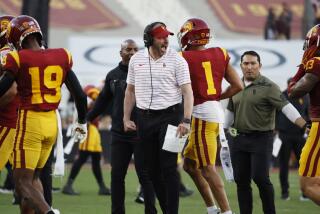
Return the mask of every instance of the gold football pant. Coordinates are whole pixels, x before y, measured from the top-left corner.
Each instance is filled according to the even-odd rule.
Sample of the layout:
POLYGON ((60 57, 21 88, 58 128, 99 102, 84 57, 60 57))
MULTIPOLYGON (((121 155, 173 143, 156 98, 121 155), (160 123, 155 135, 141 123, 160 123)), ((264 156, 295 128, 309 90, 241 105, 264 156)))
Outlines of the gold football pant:
POLYGON ((300 164, 299 169, 299 174, 300 176, 309 177, 315 177, 320 176, 320 138, 319 140, 320 134, 320 128, 319 124, 320 122, 313 122, 312 125, 310 132, 305 145, 302 150, 302 151, 299 163, 300 164))
POLYGON ((3 126, 0 126, 0 171, 2 170, 5 165, 8 161, 9 160, 11 164, 12 162, 12 155, 14 144, 15 129, 3 126))
POLYGON ((197 118, 192 118, 191 133, 189 137, 189 141, 184 151, 184 157, 196 161, 198 167, 200 168, 204 166, 211 165, 215 165, 217 150, 217 137, 219 133, 219 124, 217 123, 205 121, 197 118))
POLYGON ((19 110, 19 113, 15 140, 13 156, 13 164, 14 168, 25 168, 33 170, 37 168, 43 168, 49 156, 53 146, 56 141, 58 130, 56 115, 54 110, 46 112, 40 112, 28 110, 19 110))

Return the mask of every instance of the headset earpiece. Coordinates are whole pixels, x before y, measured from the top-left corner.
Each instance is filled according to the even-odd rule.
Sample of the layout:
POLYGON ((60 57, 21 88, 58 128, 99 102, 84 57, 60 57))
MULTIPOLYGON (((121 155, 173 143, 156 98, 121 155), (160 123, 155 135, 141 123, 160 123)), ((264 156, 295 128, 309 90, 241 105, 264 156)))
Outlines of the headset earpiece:
POLYGON ((151 36, 152 24, 148 24, 150 25, 147 25, 144 31, 144 36, 143 36, 145 47, 147 47, 147 48, 151 46, 152 46, 153 41, 153 37, 151 36))

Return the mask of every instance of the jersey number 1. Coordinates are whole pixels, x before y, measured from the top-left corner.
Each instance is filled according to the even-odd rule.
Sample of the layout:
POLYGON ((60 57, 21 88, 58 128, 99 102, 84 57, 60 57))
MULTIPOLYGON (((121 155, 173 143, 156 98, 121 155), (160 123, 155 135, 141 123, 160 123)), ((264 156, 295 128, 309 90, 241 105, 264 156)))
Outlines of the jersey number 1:
POLYGON ((208 87, 207 92, 208 95, 215 95, 216 93, 216 88, 215 88, 212 74, 211 63, 210 61, 204 61, 206 62, 202 62, 202 67, 204 68, 207 84, 208 87))
POLYGON ((48 66, 44 69, 43 78, 44 79, 41 79, 39 67, 33 67, 29 68, 29 74, 31 75, 32 89, 32 101, 31 99, 32 104, 39 104, 43 103, 43 99, 48 103, 56 103, 60 101, 61 97, 61 87, 63 75, 63 71, 61 67, 62 66, 54 65, 52 66, 48 66), (46 94, 41 92, 41 86, 43 80, 43 85, 49 89, 53 89, 55 90, 55 94, 50 93, 46 93, 46 94), (55 75, 55 77, 53 80, 53 75, 55 75))

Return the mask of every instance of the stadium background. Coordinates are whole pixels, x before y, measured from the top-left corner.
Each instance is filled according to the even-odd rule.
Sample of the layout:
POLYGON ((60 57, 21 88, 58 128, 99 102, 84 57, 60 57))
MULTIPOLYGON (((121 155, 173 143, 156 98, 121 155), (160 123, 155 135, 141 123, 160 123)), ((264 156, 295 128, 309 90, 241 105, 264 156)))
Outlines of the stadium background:
MULTIPOLYGON (((312 24, 314 16, 310 0, 287 0, 294 15, 292 26, 292 40, 263 40, 263 30, 269 6, 275 7, 278 14, 280 12, 282 0, 149 0, 51 0, 49 18, 49 47, 65 47, 69 49, 73 56, 75 72, 83 85, 90 84, 101 85, 108 71, 115 67, 120 60, 119 52, 121 40, 133 38, 143 48, 142 33, 145 26, 154 21, 163 21, 171 31, 176 33, 185 20, 192 17, 198 17, 203 19, 210 25, 212 36, 210 46, 221 46, 227 48, 230 53, 232 63, 240 74, 239 57, 244 50, 252 49, 261 53, 263 66, 262 73, 269 77, 284 89, 288 78, 296 72, 296 67, 301 61, 303 38, 307 30, 312 24)), ((0 14, 10 14, 17 15, 21 13, 22 0, 0 0, 0 14)), ((108 155, 110 138, 107 126, 101 129, 106 160, 108 163, 108 155)), ((69 95, 65 92, 60 108, 66 121, 70 115, 70 106, 68 100, 69 95)), ((292 204, 283 204, 287 208, 278 213, 302 213, 292 204)), ((297 204, 311 213, 319 213, 314 205, 310 203, 297 204)), ((12 213, 5 211, 8 206, 5 202, 9 199, 0 195, 0 213, 12 213)), ((233 207, 237 207, 234 184, 227 184, 227 188, 231 191, 234 198, 230 199, 233 207)), ((292 171, 292 188, 296 188, 295 192, 299 195, 296 171, 292 171)), ((199 210, 205 210, 198 193, 195 196, 199 210)), ((85 176, 90 176, 90 171, 86 168, 80 176, 78 185, 85 176)), ((108 165, 106 163, 104 172, 107 183, 110 179, 108 165)), ((137 184, 133 172, 129 172, 129 183, 137 184)), ((170 44, 178 49, 176 36, 170 38, 170 44)), ((279 188, 276 171, 273 175, 273 183, 279 188)), ((77 149, 75 148, 67 160, 72 161, 77 149)), ((192 182, 188 178, 184 178, 193 189, 192 182)), ((60 194, 56 203, 61 203, 60 194)), ((62 185, 61 181, 56 181, 57 185, 62 185)), ((92 213, 105 213, 100 210, 92 213)), ((287 203, 295 203, 294 199, 287 203)), ((95 206, 90 205, 90 201, 88 198, 88 206, 95 206)), ((1 182, 5 179, 2 174, 1 182)), ((193 204, 190 200, 186 203, 193 204)), ((276 205, 282 205, 283 201, 276 205)), ((87 213, 83 210, 79 213, 87 213)), ((135 187, 131 188, 135 192, 135 187)), ((65 213, 73 213, 69 211, 65 213)))

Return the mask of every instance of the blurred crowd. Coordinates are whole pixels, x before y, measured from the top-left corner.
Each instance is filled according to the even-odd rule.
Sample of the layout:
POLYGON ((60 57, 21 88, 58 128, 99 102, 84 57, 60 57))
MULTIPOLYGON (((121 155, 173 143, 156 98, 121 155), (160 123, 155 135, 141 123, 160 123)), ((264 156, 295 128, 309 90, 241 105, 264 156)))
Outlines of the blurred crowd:
POLYGON ((264 38, 267 40, 278 40, 283 39, 290 40, 291 38, 291 26, 293 15, 292 10, 291 12, 290 5, 286 2, 282 2, 282 7, 280 11, 275 8, 271 6, 268 11, 268 14, 266 20, 264 32, 264 38))

